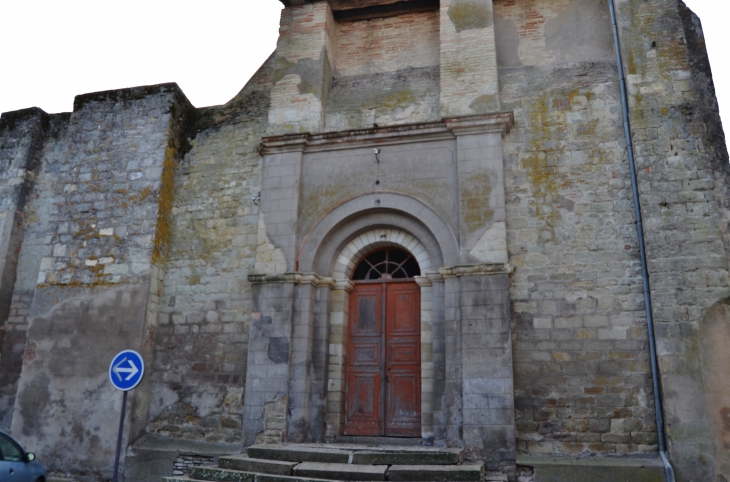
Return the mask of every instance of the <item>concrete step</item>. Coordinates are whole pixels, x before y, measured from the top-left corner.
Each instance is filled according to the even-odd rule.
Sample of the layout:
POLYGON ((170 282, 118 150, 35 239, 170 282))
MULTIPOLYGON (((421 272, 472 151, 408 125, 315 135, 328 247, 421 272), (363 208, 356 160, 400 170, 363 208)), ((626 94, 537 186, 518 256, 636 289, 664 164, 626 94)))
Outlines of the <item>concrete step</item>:
POLYGON ((195 480, 197 479, 192 479, 188 477, 182 476, 172 476, 170 477, 165 477, 163 478, 163 482, 200 482, 195 480))
POLYGON ((197 466, 189 468, 189 474, 190 478, 200 481, 215 481, 238 482, 254 482, 255 474, 248 472, 233 470, 207 466, 197 466))
POLYGON ((384 481, 386 472, 388 469, 388 465, 356 465, 344 463, 329 463, 305 462, 294 468, 294 474, 297 476, 347 481, 384 481))
POLYGON ((387 480, 392 481, 435 482, 480 482, 485 472, 484 463, 479 464, 453 465, 394 465, 389 468, 387 472, 387 480))
POLYGON ((280 475, 287 476, 292 474, 292 469, 299 463, 297 462, 272 460, 253 458, 243 455, 220 457, 218 460, 218 467, 228 469, 265 474, 280 475))
POLYGON ((350 457, 351 451, 320 447, 314 447, 286 445, 254 445, 247 449, 248 456, 252 458, 282 461, 303 462, 337 463, 348 464, 350 457))
POLYGON ((375 451, 359 451, 353 452, 351 463, 356 464, 379 465, 448 465, 460 463, 463 459, 463 450, 458 449, 456 450, 449 450, 437 451, 433 450, 425 451, 405 451, 397 452, 375 451))

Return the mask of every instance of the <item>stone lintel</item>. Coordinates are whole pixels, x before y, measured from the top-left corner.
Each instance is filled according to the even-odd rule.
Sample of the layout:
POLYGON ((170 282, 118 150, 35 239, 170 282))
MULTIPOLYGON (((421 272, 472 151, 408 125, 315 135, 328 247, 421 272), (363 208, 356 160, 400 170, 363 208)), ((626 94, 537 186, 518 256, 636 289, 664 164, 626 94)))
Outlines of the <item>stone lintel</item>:
POLYGON ((412 143, 419 141, 427 141, 453 139, 460 135, 478 134, 499 132, 503 135, 507 133, 513 124, 513 112, 497 112, 497 113, 449 118, 439 122, 409 124, 316 134, 302 133, 263 137, 260 149, 261 155, 289 152, 316 152, 363 147, 412 143))
POLYGON ((465 276, 490 275, 503 274, 510 274, 514 271, 514 267, 507 263, 487 263, 483 264, 465 265, 460 265, 452 267, 447 267, 439 269, 439 274, 444 278, 451 278, 465 276))

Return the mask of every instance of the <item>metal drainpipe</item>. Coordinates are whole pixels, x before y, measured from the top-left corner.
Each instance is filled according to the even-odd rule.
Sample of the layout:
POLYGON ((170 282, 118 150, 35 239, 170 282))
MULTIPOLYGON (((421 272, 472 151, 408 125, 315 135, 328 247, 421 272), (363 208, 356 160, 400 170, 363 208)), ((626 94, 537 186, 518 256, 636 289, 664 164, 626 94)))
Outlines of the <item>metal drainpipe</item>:
POLYGON ((656 347, 649 278, 646 254, 640 201, 629 115, 629 109, 626 82, 620 46, 620 42, 615 10, 614 0, 608 0, 611 17, 619 72, 624 126, 630 169, 638 238, 642 270, 643 285, 645 301, 653 385, 655 403, 656 421, 660 456, 664 465, 666 477, 666 482, 675 482, 674 472, 666 453, 667 447, 664 426, 663 406, 660 394, 660 388, 656 347))

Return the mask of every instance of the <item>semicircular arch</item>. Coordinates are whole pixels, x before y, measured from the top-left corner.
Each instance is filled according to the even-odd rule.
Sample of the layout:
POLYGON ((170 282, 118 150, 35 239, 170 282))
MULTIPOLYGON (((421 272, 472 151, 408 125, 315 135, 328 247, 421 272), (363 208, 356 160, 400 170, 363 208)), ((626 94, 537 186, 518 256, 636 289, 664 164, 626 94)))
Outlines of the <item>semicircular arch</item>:
POLYGON ((360 196, 338 206, 323 216, 306 237, 297 255, 298 269, 303 272, 313 272, 326 276, 334 274, 339 257, 347 245, 359 236, 369 232, 388 229, 400 231, 412 237, 422 245, 430 261, 430 267, 421 271, 436 271, 439 267, 458 264, 458 244, 451 228, 444 220, 422 201, 398 193, 379 193, 360 196))
POLYGON ((407 232, 394 228, 381 228, 362 233, 353 239, 341 250, 332 270, 332 276, 336 279, 350 279, 355 268, 365 255, 379 248, 396 247, 404 249, 414 257, 422 273, 429 271, 431 267, 431 260, 430 255, 422 243, 407 232))

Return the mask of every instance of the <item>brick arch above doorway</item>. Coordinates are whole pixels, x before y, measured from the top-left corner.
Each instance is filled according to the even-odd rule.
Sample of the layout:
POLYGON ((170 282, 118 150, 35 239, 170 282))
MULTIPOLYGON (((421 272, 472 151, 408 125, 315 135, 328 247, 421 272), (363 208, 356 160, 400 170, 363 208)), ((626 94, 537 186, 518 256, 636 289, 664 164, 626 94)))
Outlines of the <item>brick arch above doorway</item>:
POLYGON ((391 247, 400 247, 411 253, 418 263, 422 273, 429 271, 432 267, 431 258, 426 248, 420 241, 410 234, 401 230, 389 228, 375 229, 359 235, 347 244, 338 255, 333 271, 333 278, 338 279, 349 279, 357 264, 365 254, 378 248, 391 247))

